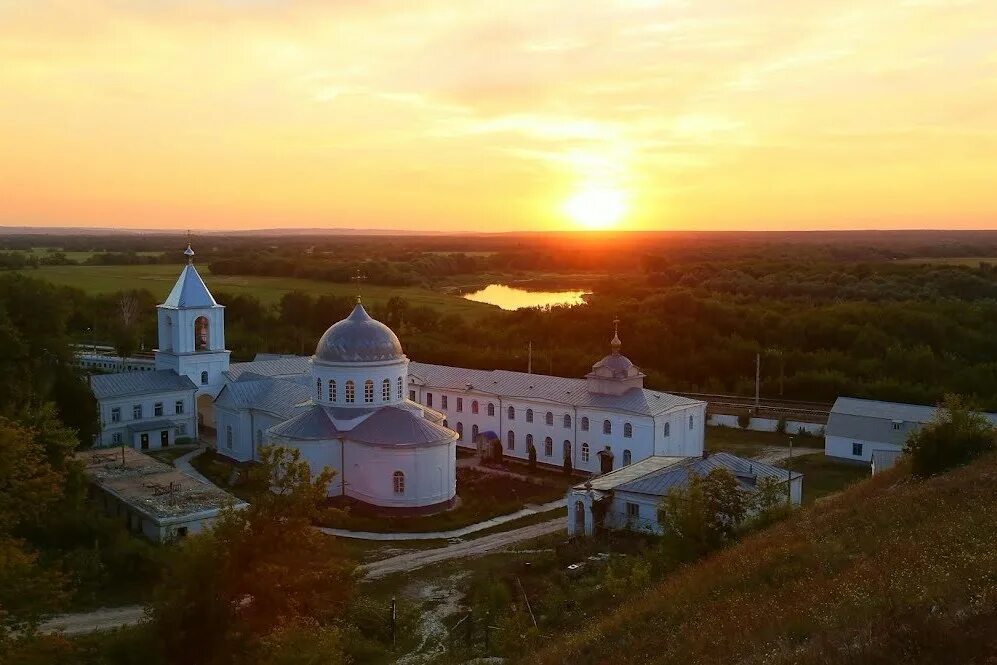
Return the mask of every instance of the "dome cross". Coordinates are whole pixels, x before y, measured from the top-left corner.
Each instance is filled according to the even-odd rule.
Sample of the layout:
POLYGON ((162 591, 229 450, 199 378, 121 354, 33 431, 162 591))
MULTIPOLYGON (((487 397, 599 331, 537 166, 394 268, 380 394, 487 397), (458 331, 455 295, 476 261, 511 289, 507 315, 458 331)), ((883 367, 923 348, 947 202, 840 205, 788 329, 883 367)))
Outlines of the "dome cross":
POLYGON ((367 280, 367 276, 361 272, 361 271, 358 267, 355 273, 350 279, 357 283, 357 293, 356 300, 358 304, 361 303, 361 283, 366 280, 367 280))

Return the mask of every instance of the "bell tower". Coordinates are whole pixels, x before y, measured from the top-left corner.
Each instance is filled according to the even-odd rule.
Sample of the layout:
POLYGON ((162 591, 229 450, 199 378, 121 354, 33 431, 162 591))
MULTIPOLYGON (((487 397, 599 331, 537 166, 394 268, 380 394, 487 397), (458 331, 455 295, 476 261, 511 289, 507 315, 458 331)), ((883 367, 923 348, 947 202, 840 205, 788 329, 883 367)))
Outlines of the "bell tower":
POLYGON ((155 351, 155 365, 157 370, 171 369, 180 374, 188 376, 199 388, 198 394, 216 395, 222 384, 222 373, 228 369, 230 352, 225 349, 224 324, 224 307, 216 302, 194 266, 194 252, 188 242, 185 254, 187 262, 172 290, 163 303, 157 306, 159 347, 155 351))

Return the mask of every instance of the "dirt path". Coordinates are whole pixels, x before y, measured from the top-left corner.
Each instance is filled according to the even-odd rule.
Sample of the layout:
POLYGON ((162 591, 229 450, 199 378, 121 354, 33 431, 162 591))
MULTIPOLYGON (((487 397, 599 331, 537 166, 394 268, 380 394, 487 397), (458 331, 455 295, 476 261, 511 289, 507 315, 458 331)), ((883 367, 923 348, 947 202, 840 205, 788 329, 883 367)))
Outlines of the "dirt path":
MULTIPOLYGON (((776 446, 767 446, 758 453, 752 456, 752 459, 768 464, 777 465, 789 457, 789 451, 788 447, 776 446)), ((792 454, 796 457, 820 453, 824 454, 824 449, 820 448, 802 447, 794 447, 792 454)))
POLYGON ((84 613, 57 615, 43 622, 39 627, 39 633, 49 633, 61 631, 67 635, 77 635, 139 623, 144 617, 145 607, 138 605, 132 605, 114 608, 104 608, 84 613))
POLYGON ((413 552, 381 560, 361 567, 367 578, 376 579, 398 572, 405 572, 451 559, 478 556, 518 542, 535 538, 565 529, 566 520, 562 517, 553 520, 487 536, 441 548, 413 552))

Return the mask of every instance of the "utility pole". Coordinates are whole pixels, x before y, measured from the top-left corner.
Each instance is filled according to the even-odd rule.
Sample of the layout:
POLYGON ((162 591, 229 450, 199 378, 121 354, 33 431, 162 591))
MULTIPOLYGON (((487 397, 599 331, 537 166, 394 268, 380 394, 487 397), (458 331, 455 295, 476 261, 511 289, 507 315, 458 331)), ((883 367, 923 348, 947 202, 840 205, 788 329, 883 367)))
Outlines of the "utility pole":
POLYGON ((529 341, 528 348, 528 374, 532 374, 532 341, 529 341))
POLYGON ((759 409, 760 395, 760 353, 756 353, 756 366, 755 389, 755 410, 756 415, 759 409))
POLYGON ((794 436, 789 436, 789 454, 787 468, 788 466, 787 498, 790 505, 792 504, 792 476, 793 444, 794 436))
POLYGON ((391 603, 390 630, 392 649, 393 651, 395 647, 396 637, 396 598, 392 596, 391 603))

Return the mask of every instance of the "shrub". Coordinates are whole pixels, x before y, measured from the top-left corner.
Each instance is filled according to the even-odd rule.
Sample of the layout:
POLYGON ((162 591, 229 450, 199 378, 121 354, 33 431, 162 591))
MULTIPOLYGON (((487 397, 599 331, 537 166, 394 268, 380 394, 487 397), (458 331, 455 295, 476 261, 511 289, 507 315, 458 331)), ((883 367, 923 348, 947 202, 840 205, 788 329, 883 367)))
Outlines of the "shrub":
POLYGON ((528 459, 529 467, 531 471, 536 471, 537 452, 535 447, 531 443, 528 448, 528 459))
POLYGON ((498 462, 502 461, 503 455, 502 445, 500 441, 494 438, 490 443, 490 458, 495 461, 498 462))
POLYGON ((934 420, 908 436, 904 453, 910 457, 912 473, 917 476, 930 476, 969 462, 986 452, 997 448, 997 428, 993 427, 985 417, 971 408, 967 401, 959 396, 949 395, 945 399, 934 420))
POLYGON ((570 456, 565 456, 563 466, 563 471, 565 475, 570 475, 573 471, 573 467, 570 456))
POLYGON ((777 422, 776 427, 776 431, 781 434, 785 434, 787 429, 787 422, 785 417, 780 417, 777 422))
POLYGON ((747 429, 750 425, 751 418, 750 413, 745 412, 738 415, 737 420, 739 426, 743 429, 747 429))
POLYGON ((745 495, 741 492, 733 475, 724 470, 717 469, 704 476, 691 476, 686 487, 670 491, 659 509, 659 519, 663 532, 661 543, 662 551, 668 561, 674 563, 693 561, 709 552, 720 548, 733 539, 749 508, 745 495))

